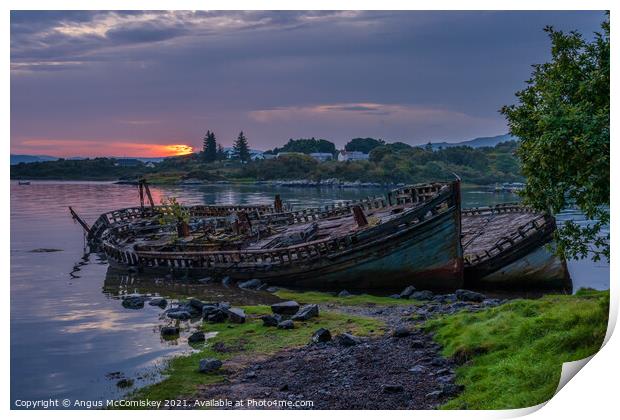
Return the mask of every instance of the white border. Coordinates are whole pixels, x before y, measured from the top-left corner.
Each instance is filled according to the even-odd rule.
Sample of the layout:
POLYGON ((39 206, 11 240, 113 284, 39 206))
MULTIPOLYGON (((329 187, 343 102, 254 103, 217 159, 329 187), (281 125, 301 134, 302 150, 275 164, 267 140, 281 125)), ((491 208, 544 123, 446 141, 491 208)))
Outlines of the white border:
MULTIPOLYGON (((617 2, 593 0, 587 2, 572 0, 557 1, 541 0, 499 1, 486 0, 417 2, 398 0, 371 1, 367 0, 350 1, 332 0, 299 1, 267 0, 259 2, 223 0, 207 1, 184 0, 168 1, 146 1, 92 0, 88 2, 72 0, 57 1, 29 0, 15 1, 3 1, 2 28, 2 51, 4 75, 1 118, 4 135, 5 165, 1 166, 3 181, 3 197, 10 201, 8 156, 10 152, 10 46, 10 9, 27 10, 68 9, 91 10, 123 10, 212 9, 235 10, 316 10, 320 9, 343 10, 496 10, 611 10, 613 34, 620 28, 613 20, 617 2)), ((535 419, 560 418, 609 418, 613 412, 617 416, 618 400, 616 384, 620 373, 618 359, 620 347, 617 337, 610 336, 617 318, 618 298, 617 294, 619 273, 616 264, 612 261, 611 268, 612 298, 612 310, 607 344, 583 369, 574 380, 569 381, 561 391, 546 404, 528 409, 501 411, 398 411, 296 412, 227 412, 215 411, 190 413, 186 412, 150 412, 145 414, 153 419, 171 416, 208 416, 212 418, 243 418, 250 415, 258 419, 268 419, 289 417, 304 418, 328 415, 374 418, 388 416, 392 418, 449 418, 470 419, 515 417, 534 412, 529 418, 535 419)), ((3 309, 5 325, 4 344, 2 348, 3 376, 1 384, 2 410, 9 411, 10 404, 10 363, 9 352, 10 298, 9 237, 5 234, 2 239, 2 268, 4 275, 4 304, 3 309)), ((42 415, 52 418, 80 418, 84 416, 84 412, 53 411, 41 412, 10 411, 9 416, 16 418, 23 418, 42 415)), ((112 416, 133 417, 144 413, 120 411, 91 411, 87 416, 97 418, 112 416)), ((618 173, 612 166, 612 201, 614 204, 620 195, 618 173)), ((612 80, 618 75, 618 49, 616 43, 612 43, 612 80)), ((10 209, 6 205, 1 207, 4 232, 10 226, 10 209)), ((619 92, 612 81, 612 132, 616 132, 614 98, 619 92)), ((612 251, 618 245, 615 226, 611 225, 612 251)), ((618 161, 616 148, 612 147, 612 161, 618 161)), ((613 221, 617 216, 616 206, 612 205, 613 221)))

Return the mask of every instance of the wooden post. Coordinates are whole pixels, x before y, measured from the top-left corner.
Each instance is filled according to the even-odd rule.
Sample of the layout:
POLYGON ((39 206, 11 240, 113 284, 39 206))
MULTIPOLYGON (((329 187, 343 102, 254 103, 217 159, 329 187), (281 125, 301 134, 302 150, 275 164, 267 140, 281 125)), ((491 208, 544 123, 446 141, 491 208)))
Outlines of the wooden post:
POLYGON ((80 224, 87 234, 91 233, 90 232, 90 228, 87 223, 83 221, 77 213, 69 206, 70 213, 73 219, 80 224))
POLYGON ((276 213, 279 213, 283 211, 283 204, 279 194, 276 194, 274 202, 274 209, 276 213))
POLYGON ((352 207, 352 209, 354 218, 359 227, 363 227, 368 225, 368 222, 366 217, 362 209, 359 205, 356 205, 352 207))

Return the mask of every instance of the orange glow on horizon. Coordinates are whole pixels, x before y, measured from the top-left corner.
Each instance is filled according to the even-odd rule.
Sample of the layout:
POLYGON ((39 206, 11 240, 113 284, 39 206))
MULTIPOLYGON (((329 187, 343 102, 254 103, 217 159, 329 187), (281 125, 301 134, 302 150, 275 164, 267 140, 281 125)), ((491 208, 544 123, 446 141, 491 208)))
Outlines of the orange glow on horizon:
POLYGON ((166 153, 170 153, 171 156, 178 156, 190 154, 193 152, 193 147, 189 145, 183 144, 172 144, 174 145, 169 145, 161 146, 164 150, 165 148, 166 153))
POLYGON ((194 152, 193 146, 181 143, 167 144, 146 143, 125 141, 109 141, 71 140, 49 139, 22 139, 12 142, 11 153, 17 154, 48 155, 60 157, 161 157, 180 156, 190 154, 194 152))

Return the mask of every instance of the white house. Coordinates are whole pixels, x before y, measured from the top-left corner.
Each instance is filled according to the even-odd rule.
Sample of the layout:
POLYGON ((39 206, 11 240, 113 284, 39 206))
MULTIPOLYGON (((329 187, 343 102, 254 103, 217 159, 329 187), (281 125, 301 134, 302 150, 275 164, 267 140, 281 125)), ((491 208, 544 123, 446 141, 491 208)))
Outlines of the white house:
POLYGON ((329 161, 329 160, 333 160, 333 155, 330 153, 322 153, 316 152, 318 153, 310 153, 309 156, 320 162, 329 161))
POLYGON ((369 154, 357 151, 349 151, 341 150, 338 155, 338 161, 347 161, 364 160, 368 160, 369 158, 369 154))

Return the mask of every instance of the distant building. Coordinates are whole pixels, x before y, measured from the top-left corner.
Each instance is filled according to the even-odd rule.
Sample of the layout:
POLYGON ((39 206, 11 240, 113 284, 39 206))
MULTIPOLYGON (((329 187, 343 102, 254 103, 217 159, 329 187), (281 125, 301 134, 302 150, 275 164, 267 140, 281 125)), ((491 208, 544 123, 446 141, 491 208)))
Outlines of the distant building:
POLYGON ((369 154, 357 151, 347 151, 343 150, 339 152, 338 157, 338 161, 349 161, 364 160, 368 160, 369 158, 369 154))
POLYGON ((329 161, 329 160, 333 160, 333 155, 330 153, 310 153, 309 156, 320 162, 329 161))
POLYGON ((150 161, 145 163, 145 166, 149 168, 153 168, 155 167, 155 163, 152 161, 150 161))
POLYGON ((277 156, 273 154, 265 153, 262 154, 264 160, 266 160, 275 159, 277 156))
POLYGON ((142 163, 140 160, 131 158, 119 158, 121 159, 116 159, 115 166, 127 167, 131 167, 141 165, 142 163))

